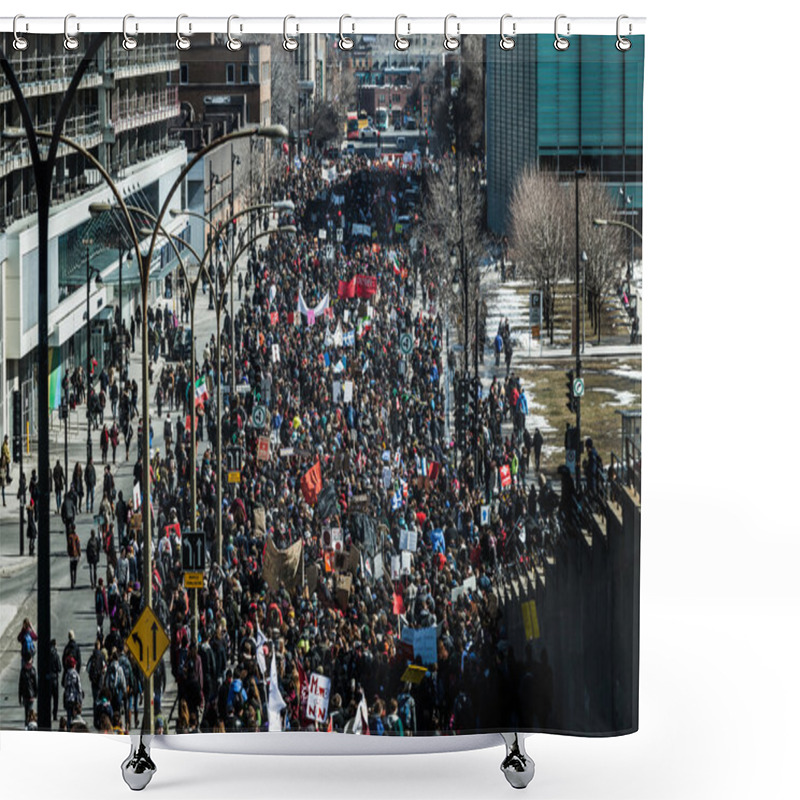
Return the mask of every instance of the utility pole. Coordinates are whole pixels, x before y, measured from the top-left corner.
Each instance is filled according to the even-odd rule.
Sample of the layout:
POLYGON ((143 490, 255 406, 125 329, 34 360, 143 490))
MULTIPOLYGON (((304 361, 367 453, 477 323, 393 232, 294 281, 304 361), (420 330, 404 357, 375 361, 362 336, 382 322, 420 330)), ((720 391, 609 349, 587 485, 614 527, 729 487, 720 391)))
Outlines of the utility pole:
MULTIPOLYGON (((575 234, 576 250, 575 273, 575 330, 576 334, 575 341, 576 365, 575 373, 577 378, 581 378, 581 350, 580 346, 581 336, 580 313, 580 284, 581 254, 579 229, 580 215, 580 194, 579 189, 580 181, 587 173, 583 170, 577 169, 574 174, 575 178, 575 234)), ((575 399, 577 438, 577 444, 575 458, 575 488, 577 497, 581 495, 581 454, 582 450, 581 441, 581 397, 577 395, 575 399)))

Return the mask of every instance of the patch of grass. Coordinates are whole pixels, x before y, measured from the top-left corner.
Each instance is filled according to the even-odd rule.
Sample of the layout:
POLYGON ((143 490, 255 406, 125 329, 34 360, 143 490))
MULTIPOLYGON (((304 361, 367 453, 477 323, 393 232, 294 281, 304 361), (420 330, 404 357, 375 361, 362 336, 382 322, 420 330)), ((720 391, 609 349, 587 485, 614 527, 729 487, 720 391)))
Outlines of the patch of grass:
MULTIPOLYGON (((583 440, 590 435, 605 465, 609 463, 611 450, 620 456, 621 417, 615 411, 626 409, 641 409, 641 359, 589 359, 583 361, 582 372, 586 388, 581 403, 581 431, 583 440), (628 371, 634 375, 625 376, 628 371)), ((526 389, 531 414, 544 418, 549 429, 540 428, 544 437, 542 467, 547 474, 554 474, 558 466, 564 462, 564 435, 567 423, 574 424, 576 418, 566 407, 566 372, 574 368, 574 358, 559 360, 548 360, 532 368, 525 366, 515 370, 519 374, 526 389)), ((528 427, 532 429, 533 425, 529 415, 528 427)))

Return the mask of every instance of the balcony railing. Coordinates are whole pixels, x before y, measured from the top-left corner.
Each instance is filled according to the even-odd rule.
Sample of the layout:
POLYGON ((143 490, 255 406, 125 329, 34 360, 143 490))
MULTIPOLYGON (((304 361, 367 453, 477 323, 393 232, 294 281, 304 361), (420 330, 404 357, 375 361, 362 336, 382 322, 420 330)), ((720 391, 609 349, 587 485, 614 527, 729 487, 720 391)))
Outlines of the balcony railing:
MULTIPOLYGON (((66 89, 82 57, 78 54, 64 52, 54 54, 37 56, 31 53, 13 64, 16 75, 26 97, 48 94, 66 89)), ((99 85, 102 79, 98 73, 96 63, 92 61, 82 79, 81 87, 88 88, 99 85)), ((0 102, 5 102, 13 96, 4 74, 0 73, 0 102)))
POLYGON ((179 115, 180 109, 178 94, 178 87, 168 87, 159 91, 146 94, 136 94, 125 97, 113 103, 110 124, 117 133, 144 125, 167 120, 179 115))

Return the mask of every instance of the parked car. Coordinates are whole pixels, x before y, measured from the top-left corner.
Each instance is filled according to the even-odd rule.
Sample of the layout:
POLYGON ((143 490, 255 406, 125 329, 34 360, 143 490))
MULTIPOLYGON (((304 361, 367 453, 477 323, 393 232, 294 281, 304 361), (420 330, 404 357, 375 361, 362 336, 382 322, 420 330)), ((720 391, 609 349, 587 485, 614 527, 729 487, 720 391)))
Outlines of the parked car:
POLYGON ((397 151, 404 151, 406 147, 406 140, 404 136, 399 136, 396 140, 396 147, 397 151))

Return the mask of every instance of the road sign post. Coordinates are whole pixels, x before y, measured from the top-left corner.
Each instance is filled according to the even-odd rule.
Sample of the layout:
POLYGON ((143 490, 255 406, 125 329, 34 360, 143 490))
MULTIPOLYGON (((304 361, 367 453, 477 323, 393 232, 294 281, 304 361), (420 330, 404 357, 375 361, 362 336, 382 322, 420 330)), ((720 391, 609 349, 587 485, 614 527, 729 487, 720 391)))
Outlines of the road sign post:
POLYGON ((169 640, 161 624, 149 605, 145 607, 126 641, 129 651, 141 670, 146 680, 150 678, 164 655, 169 645, 169 640))

